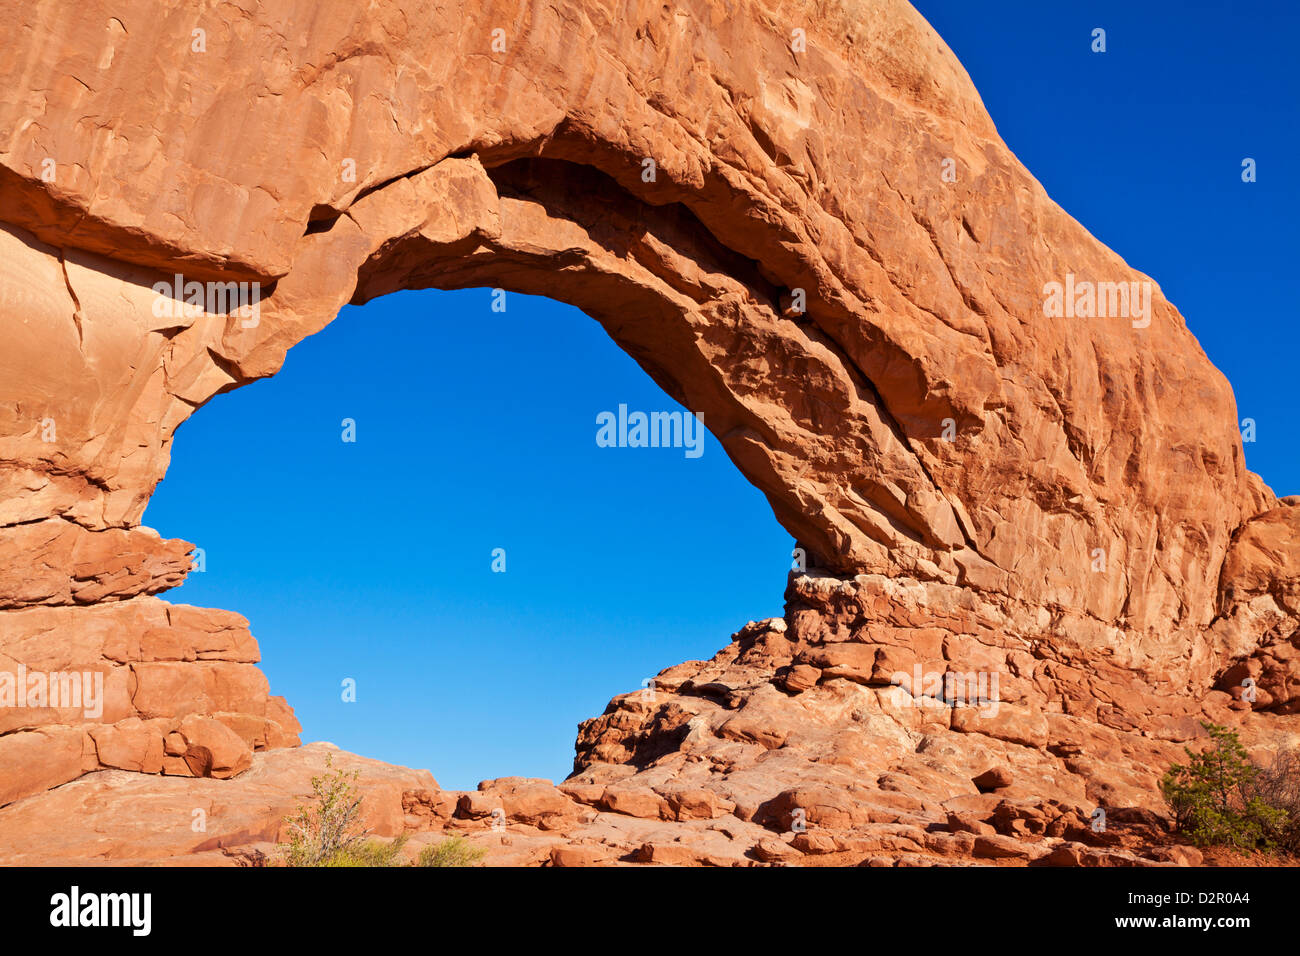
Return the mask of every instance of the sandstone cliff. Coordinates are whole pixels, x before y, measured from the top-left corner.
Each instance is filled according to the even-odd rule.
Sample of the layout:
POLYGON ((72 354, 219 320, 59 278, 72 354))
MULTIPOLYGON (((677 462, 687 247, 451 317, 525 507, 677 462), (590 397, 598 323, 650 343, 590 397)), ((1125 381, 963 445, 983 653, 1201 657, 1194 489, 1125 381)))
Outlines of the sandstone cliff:
MULTIPOLYGON (((1 842, 88 787, 160 793, 173 782, 108 773, 47 793, 95 769, 201 778, 264 773, 301 731, 285 702, 269 695, 246 620, 155 598, 184 579, 190 546, 138 526, 180 424, 211 398, 278 370, 288 349, 332 320, 340 307, 402 288, 490 286, 559 298, 583 308, 670 394, 698 413, 806 553, 806 572, 791 575, 785 620, 750 625, 713 661, 668 669, 651 699, 623 697, 580 731, 575 775, 561 792, 518 780, 453 799, 416 774, 400 786, 402 826, 481 825, 486 804, 523 788, 552 811, 509 816, 532 830, 554 821, 581 863, 639 853, 650 862, 771 858, 813 852, 970 852, 1000 805, 1005 831, 1059 839, 1094 807, 1151 808, 1155 775, 1206 716, 1238 723, 1255 746, 1270 749, 1296 737, 1299 513, 1246 471, 1232 391, 1151 279, 1134 271, 1058 207, 1001 141, 964 69, 921 17, 903 0, 567 3, 195 4, 90 0, 77 6, 5 3, 0 138, 0 661, 8 671, 102 673, 104 710, 18 706, 0 712, 1 842), (926 705, 924 681, 891 687, 901 672, 999 674, 999 710, 926 705), (1052 316, 1044 290, 1076 283, 1135 291, 1121 314, 1052 316), (234 287, 187 307, 187 282, 255 287, 257 308, 235 309, 234 287), (937 851, 917 833, 977 807, 982 815, 937 851), (692 824, 686 852, 660 829, 629 835, 629 819, 692 824), (832 842, 776 840, 797 810, 832 842), (971 782, 992 768, 1003 788, 971 782)), ((246 775, 210 792, 245 793, 246 775)))

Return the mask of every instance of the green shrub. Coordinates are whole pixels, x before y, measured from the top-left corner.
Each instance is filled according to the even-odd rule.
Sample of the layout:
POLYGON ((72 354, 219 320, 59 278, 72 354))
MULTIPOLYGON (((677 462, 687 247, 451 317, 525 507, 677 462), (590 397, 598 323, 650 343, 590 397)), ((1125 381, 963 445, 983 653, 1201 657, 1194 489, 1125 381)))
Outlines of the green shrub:
POLYGON ((1282 818, 1271 827, 1267 837, 1279 850, 1300 857, 1300 754, 1295 751, 1280 751, 1269 766, 1260 768, 1254 778, 1246 787, 1246 795, 1282 812, 1282 818))
POLYGON ((420 854, 416 865, 422 867, 468 867, 476 864, 487 854, 485 849, 472 846, 464 837, 451 837, 438 844, 425 847, 420 854))
POLYGON ((296 816, 286 819, 291 831, 290 841, 284 852, 286 864, 292 866, 368 865, 336 862, 345 859, 359 858, 370 851, 361 847, 366 832, 360 828, 359 819, 361 796, 355 787, 360 771, 345 772, 333 769, 333 755, 329 754, 325 759, 327 774, 313 777, 311 783, 315 800, 315 806, 298 805, 296 816))
MULTIPOLYGON (((333 769, 333 754, 326 756, 327 773, 311 778, 314 800, 308 806, 299 805, 294 816, 286 819, 291 831, 290 841, 283 849, 283 861, 290 866, 313 867, 395 867, 410 865, 400 860, 407 838, 404 834, 389 842, 367 838, 358 821, 362 797, 356 787, 360 771, 345 772, 333 769)), ((475 847, 462 837, 452 837, 422 849, 416 865, 423 867, 466 867, 476 865, 487 854, 485 849, 475 847)))
POLYGON ((1199 753, 1185 747, 1190 762, 1171 766, 1160 782, 1161 792, 1174 815, 1176 829, 1200 846, 1221 845, 1246 850, 1270 850, 1276 846, 1278 833, 1286 827, 1286 811, 1270 804, 1258 788, 1259 769, 1250 762, 1236 732, 1217 724, 1202 722, 1211 739, 1210 747, 1199 753))
POLYGON ((407 837, 402 835, 391 841, 370 840, 358 842, 347 848, 338 850, 315 865, 325 867, 397 867, 406 865, 400 858, 401 851, 407 841, 407 837))

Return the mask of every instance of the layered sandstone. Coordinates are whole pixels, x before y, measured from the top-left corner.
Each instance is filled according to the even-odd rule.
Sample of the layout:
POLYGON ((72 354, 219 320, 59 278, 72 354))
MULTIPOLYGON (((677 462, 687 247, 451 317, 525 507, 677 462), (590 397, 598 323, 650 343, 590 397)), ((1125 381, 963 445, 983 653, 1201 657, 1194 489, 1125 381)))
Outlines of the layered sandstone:
POLYGON ((0 626, 0 760, 0 806, 75 779, 85 773, 108 768, 191 777, 231 777, 249 768, 254 751, 297 745, 301 728, 283 698, 271 696, 266 678, 256 666, 261 654, 245 619, 234 613, 170 604, 155 598, 139 597, 85 607, 36 607, 6 612, 0 626), (26 698, 16 693, 20 681, 28 686, 26 698), (6 678, 11 676, 10 699, 4 700, 6 678), (44 686, 43 697, 33 697, 33 689, 44 686))
MULTIPOLYGON (((268 752, 296 743, 297 723, 255 668, 256 646, 242 617, 167 604, 152 596, 184 579, 190 547, 138 527, 179 425, 213 396, 276 372, 290 347, 329 323, 341 307, 402 288, 487 286, 563 299, 587 311, 669 393, 697 412, 799 542, 810 572, 793 576, 784 626, 755 631, 688 675, 664 677, 665 704, 617 704, 581 732, 567 821, 653 806, 659 822, 685 823, 677 806, 706 807, 739 833, 716 859, 772 857, 746 827, 779 831, 805 791, 857 781, 834 806, 896 801, 901 826, 937 826, 985 771, 1006 771, 1041 813, 1149 807, 1153 775, 1206 716, 1234 720, 1264 750, 1286 741, 1297 705, 1296 509, 1246 471, 1232 392, 1157 287, 1142 317, 1048 317, 1044 296, 1051 283, 1149 283, 1053 203, 1000 139, 960 63, 904 0, 641 3, 320 5, 299 0, 208 6, 91 0, 75 7, 7 3, 0 112, 0 657, 6 667, 104 673, 105 712, 0 711, 0 803, 18 808, 90 770, 220 778, 289 757, 268 752), (889 676, 919 666, 922 672, 999 673, 1006 700, 993 724, 967 709, 904 706, 889 676), (163 293, 185 282, 259 283, 252 312, 208 296, 193 309, 163 293)), ((478 810, 429 796, 430 821, 481 821, 478 810)), ((677 859, 655 830, 647 860, 677 859)), ((834 828, 845 841, 862 821, 849 811, 834 828)))

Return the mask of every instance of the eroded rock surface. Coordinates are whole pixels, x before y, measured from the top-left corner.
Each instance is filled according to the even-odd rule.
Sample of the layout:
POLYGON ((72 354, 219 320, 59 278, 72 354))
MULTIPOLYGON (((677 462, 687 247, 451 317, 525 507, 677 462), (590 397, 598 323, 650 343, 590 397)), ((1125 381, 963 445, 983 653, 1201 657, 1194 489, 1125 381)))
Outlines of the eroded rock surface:
MULTIPOLYGON (((224 4, 92 0, 73 6, 3 3, 0 125, 0 661, 11 670, 103 673, 104 712, 30 706, 0 712, 0 849, 71 792, 243 792, 258 767, 295 766, 296 722, 257 670, 254 638, 238 615, 165 604, 154 595, 183 581, 190 547, 138 527, 179 425, 212 397, 278 370, 288 349, 332 320, 340 307, 402 288, 492 286, 575 303, 709 428, 800 543, 811 573, 792 577, 785 625, 752 625, 711 663, 669 669, 653 702, 621 699, 579 733, 577 775, 564 785, 499 782, 450 806, 435 787, 409 805, 414 827, 480 827, 493 793, 518 805, 508 819, 551 836, 519 839, 507 861, 779 862, 838 853, 1033 861, 1005 840, 1073 833, 1083 809, 1149 810, 1155 773, 1206 716, 1237 722, 1257 747, 1276 748, 1295 734, 1299 511, 1246 471, 1232 392, 1160 291, 1059 209, 1001 141, 960 63, 903 0, 575 3, 224 4), (912 707, 930 673, 998 675, 1000 708, 912 707), (1046 306, 1051 283, 1110 288, 1067 318, 1046 306), (788 828, 796 810, 822 821, 799 833, 788 828), (888 686, 909 670, 921 686, 888 686)), ((1084 860, 1086 850, 1054 847, 1044 858, 1084 860)), ((210 851, 168 842, 165 855, 210 851)))
POLYGON ((245 619, 235 613, 170 604, 153 597, 138 597, 86 607, 36 607, 5 612, 0 620, 0 763, 0 806, 104 767, 181 776, 230 777, 248 768, 254 751, 297 745, 301 728, 284 699, 270 695, 267 679, 256 666, 261 654, 245 619), (17 692, 24 684, 29 692, 24 699, 17 692))

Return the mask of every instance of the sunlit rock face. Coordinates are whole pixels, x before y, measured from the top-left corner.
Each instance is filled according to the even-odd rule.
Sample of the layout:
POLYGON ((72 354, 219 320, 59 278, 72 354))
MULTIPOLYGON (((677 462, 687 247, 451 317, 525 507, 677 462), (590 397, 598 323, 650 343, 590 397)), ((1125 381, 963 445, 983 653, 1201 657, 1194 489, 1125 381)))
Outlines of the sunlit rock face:
MULTIPOLYGON (((1279 728, 1300 704, 1294 668, 1299 515, 1245 469, 1232 392, 1152 279, 1133 270, 1054 204, 1002 142, 962 66, 923 19, 902 0, 796 2, 329 4, 283 0, 251 7, 87 0, 73 7, 6 3, 0 70, 0 490, 0 665, 103 674, 103 713, 48 705, 0 710, 0 803, 12 802, 101 768, 185 776, 240 776, 262 751, 298 743, 291 709, 268 692, 247 622, 231 613, 169 605, 152 596, 183 581, 191 547, 138 526, 181 422, 215 395, 277 371, 290 347, 329 323, 343 306, 403 288, 484 286, 553 297, 583 308, 669 393, 698 415, 800 543, 784 630, 742 663, 774 734, 728 723, 736 773, 775 740, 818 783, 825 767, 780 731, 799 696, 888 686, 912 666, 999 674, 1012 696, 996 729, 941 709, 944 732, 1030 750, 1041 771, 1080 777, 1060 792, 1094 800, 1115 733, 1181 740, 1210 712, 1279 728)), ((625 717, 583 726, 578 770, 679 758, 700 740, 651 709, 644 728, 625 717)), ((917 754, 925 733, 910 717, 896 723, 899 751, 917 754)), ((742 810, 783 778, 718 797, 742 810)), ((853 723, 854 706, 824 711, 828 732, 853 723)), ((1129 770, 1164 755, 1125 753, 1129 770)), ((1149 786, 1142 774, 1108 792, 1149 786)))

